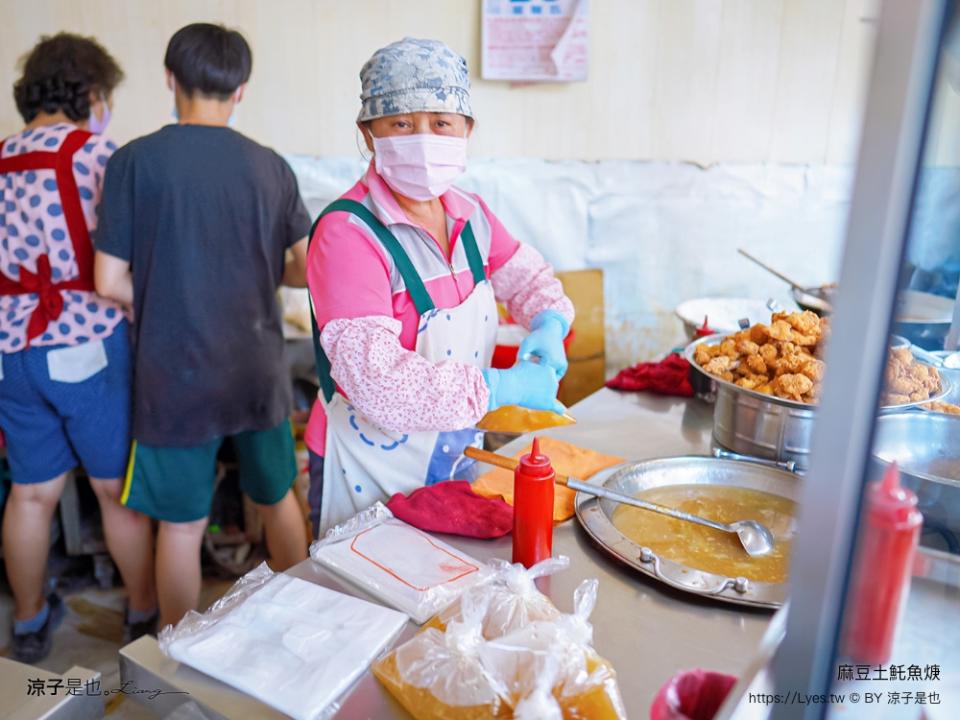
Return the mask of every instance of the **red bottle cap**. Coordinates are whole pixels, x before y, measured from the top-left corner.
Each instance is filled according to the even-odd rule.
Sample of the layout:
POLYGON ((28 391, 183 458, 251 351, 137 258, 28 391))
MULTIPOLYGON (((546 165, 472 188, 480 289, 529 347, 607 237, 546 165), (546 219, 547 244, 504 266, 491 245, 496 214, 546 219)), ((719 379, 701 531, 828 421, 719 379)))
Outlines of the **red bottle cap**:
POLYGON ((709 327, 708 322, 708 316, 705 315, 703 325, 697 329, 695 333, 696 337, 705 337, 714 334, 714 331, 709 327))
POLYGON ((881 481, 871 484, 868 501, 869 512, 872 518, 893 523, 898 523, 910 520, 918 502, 916 494, 909 489, 901 486, 900 481, 900 472, 897 464, 893 463, 887 468, 881 481))
POLYGON ((553 475, 554 471, 547 456, 540 453, 538 437, 534 437, 530 454, 520 457, 519 471, 523 474, 531 477, 544 478, 553 475))

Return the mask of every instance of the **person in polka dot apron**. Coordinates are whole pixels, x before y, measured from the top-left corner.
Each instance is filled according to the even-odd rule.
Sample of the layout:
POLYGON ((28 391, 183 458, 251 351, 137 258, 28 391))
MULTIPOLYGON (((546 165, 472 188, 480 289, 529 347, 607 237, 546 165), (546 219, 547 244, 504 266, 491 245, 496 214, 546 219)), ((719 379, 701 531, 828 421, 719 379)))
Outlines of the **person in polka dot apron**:
POLYGON ((95 227, 103 173, 115 145, 102 134, 110 117, 113 90, 123 77, 120 67, 96 41, 65 33, 42 39, 25 60, 22 76, 14 86, 14 97, 27 127, 0 143, 0 429, 5 434, 13 484, 3 515, 3 555, 14 598, 12 657, 34 664, 51 649, 52 632, 65 614, 62 602, 55 592, 43 596, 51 520, 70 470, 80 464, 86 470, 99 503, 106 543, 126 585, 129 601, 125 619, 128 639, 153 631, 156 619, 151 526, 148 517, 120 506, 122 479, 130 444, 130 351, 125 308, 94 293, 92 231, 95 227))
POLYGON ((407 38, 377 51, 361 70, 362 105, 357 124, 374 158, 362 179, 321 213, 312 231, 307 266, 321 392, 307 427, 311 482, 309 495, 314 532, 320 534, 375 502, 444 480, 473 478, 473 464, 462 452, 483 440, 475 425, 487 411, 506 404, 562 411, 555 395, 567 365, 563 344, 575 312, 551 268, 536 250, 514 239, 480 197, 452 186, 465 168, 467 140, 474 126, 466 61, 440 41, 407 38), (531 332, 521 348, 521 362, 507 370, 490 369, 498 322, 497 300, 531 332))

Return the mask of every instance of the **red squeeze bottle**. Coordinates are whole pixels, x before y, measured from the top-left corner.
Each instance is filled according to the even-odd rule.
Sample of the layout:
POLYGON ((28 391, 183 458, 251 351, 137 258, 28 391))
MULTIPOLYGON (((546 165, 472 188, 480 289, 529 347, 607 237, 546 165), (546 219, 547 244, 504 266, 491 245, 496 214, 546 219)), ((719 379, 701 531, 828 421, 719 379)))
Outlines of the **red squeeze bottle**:
POLYGON ((534 438, 530 454, 521 457, 514 476, 514 509, 512 562, 521 564, 528 568, 540 561, 552 556, 552 542, 555 472, 548 457, 540 453, 538 439, 534 438))
POLYGON ((910 583, 913 561, 922 523, 922 515, 917 508, 917 496, 910 490, 901 486, 899 469, 894 463, 886 471, 881 482, 872 483, 868 490, 865 524, 855 571, 855 579, 847 611, 849 627, 846 638, 845 654, 856 662, 878 665, 890 660, 897 627, 910 583))
POLYGON ((708 316, 705 315, 703 325, 697 329, 695 333, 695 337, 699 338, 709 336, 714 334, 714 331, 709 327, 708 322, 708 316))

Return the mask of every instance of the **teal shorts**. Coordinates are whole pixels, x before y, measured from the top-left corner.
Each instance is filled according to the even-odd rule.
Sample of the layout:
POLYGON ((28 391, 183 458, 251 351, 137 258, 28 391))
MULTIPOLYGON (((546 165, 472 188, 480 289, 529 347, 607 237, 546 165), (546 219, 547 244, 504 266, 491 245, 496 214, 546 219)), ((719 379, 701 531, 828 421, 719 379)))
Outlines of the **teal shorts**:
POLYGON ((159 447, 133 443, 121 500, 122 504, 159 520, 177 523, 198 520, 209 516, 215 487, 216 457, 224 441, 228 439, 233 443, 239 468, 239 481, 241 488, 254 503, 271 506, 283 499, 294 483, 297 472, 292 429, 289 420, 284 420, 281 424, 269 430, 244 432, 227 438, 219 438, 199 446, 185 447, 159 447))

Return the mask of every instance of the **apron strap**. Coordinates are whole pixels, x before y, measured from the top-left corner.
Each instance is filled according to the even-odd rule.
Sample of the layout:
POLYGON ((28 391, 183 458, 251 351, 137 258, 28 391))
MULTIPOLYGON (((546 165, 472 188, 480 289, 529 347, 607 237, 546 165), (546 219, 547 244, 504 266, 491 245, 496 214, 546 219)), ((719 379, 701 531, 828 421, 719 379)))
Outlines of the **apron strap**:
MULTIPOLYGON (((313 224, 309 235, 308 246, 313 240, 317 226, 322 218, 330 213, 339 211, 349 213, 357 217, 372 230, 385 249, 392 257, 411 297, 418 314, 421 315, 436 308, 420 277, 407 254, 390 230, 378 220, 374 214, 362 204, 353 200, 342 198, 333 202, 322 211, 313 224)), ((318 377, 321 390, 326 401, 330 403, 335 391, 335 383, 330 374, 331 364, 320 342, 320 332, 318 327, 311 297, 310 301, 312 330, 318 377)))
POLYGON ((471 225, 468 221, 461 232, 461 239, 475 285, 485 281, 486 277, 483 260, 480 254, 474 234, 471 225))
POLYGON ((373 231, 381 243, 393 259, 411 297, 419 316, 436 308, 411 260, 397 239, 383 223, 367 208, 357 201, 341 198, 333 202, 322 211, 317 222, 329 213, 340 211, 347 212, 357 217, 373 231))

